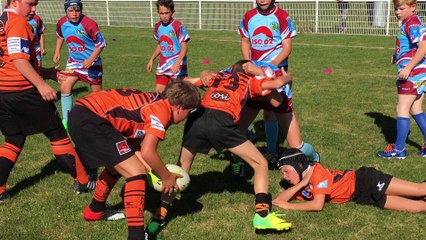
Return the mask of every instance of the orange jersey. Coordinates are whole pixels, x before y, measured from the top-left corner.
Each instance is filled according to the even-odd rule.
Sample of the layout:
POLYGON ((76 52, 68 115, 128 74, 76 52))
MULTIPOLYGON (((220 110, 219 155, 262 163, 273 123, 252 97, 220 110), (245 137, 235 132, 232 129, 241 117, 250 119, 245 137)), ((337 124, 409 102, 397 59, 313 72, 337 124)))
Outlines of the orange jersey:
POLYGON ((5 9, 0 20, 0 91, 20 91, 33 88, 33 86, 16 68, 13 64, 12 61, 19 59, 23 59, 28 60, 35 69, 38 70, 35 47, 36 41, 31 27, 25 18, 17 14, 15 10, 11 9, 5 9))
POLYGON ((172 112, 169 100, 157 93, 143 92, 135 89, 125 88, 123 89, 114 89, 92 93, 87 96, 76 101, 76 105, 84 106, 99 116, 107 120, 120 132, 126 137, 131 138, 142 138, 147 134, 153 134, 163 141, 166 130, 172 122, 172 112))
POLYGON ((231 74, 231 73, 218 72, 210 78, 208 85, 208 89, 202 100, 202 105, 206 108, 208 108, 226 112, 233 116, 234 122, 238 122, 241 110, 248 98, 250 98, 262 95, 262 83, 270 78, 257 79, 253 76, 242 73, 231 74))
POLYGON ((339 171, 337 170, 330 170, 323 167, 320 163, 316 163, 311 177, 309 181, 309 184, 296 195, 297 199, 302 200, 310 200, 314 199, 315 195, 320 194, 326 194, 326 202, 338 203, 342 203, 347 202, 351 200, 355 191, 355 184, 356 178, 354 170, 339 171))

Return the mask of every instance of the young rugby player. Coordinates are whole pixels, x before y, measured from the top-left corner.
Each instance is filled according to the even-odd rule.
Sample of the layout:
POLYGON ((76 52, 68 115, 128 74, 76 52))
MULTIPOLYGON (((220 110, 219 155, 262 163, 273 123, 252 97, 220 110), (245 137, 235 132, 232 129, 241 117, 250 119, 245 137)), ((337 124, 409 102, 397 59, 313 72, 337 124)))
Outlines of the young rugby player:
POLYGON ((187 44, 190 39, 190 37, 184 25, 172 17, 175 12, 175 8, 173 0, 158 0, 156 3, 157 13, 161 20, 155 25, 153 37, 158 43, 147 65, 147 71, 152 73, 153 62, 159 55, 159 60, 156 73, 156 85, 155 92, 162 92, 170 81, 180 81, 188 75, 187 68, 187 44))
POLYGON ((282 158, 278 162, 279 169, 283 175, 283 179, 292 186, 279 194, 277 198, 273 200, 273 205, 286 209, 309 211, 322 211, 325 202, 340 203, 352 201, 360 204, 377 206, 376 207, 401 211, 416 212, 426 212, 426 182, 420 183, 415 183, 400 179, 379 171, 370 167, 362 167, 357 170, 349 170, 341 171, 324 168, 320 163, 310 165, 304 154, 296 149, 289 149, 284 153, 282 158), (289 202, 294 198, 307 201, 296 203, 289 202))
POLYGON ((52 151, 58 161, 65 166, 74 178, 74 190, 78 193, 87 190, 88 177, 61 122, 54 103, 56 99, 56 91, 45 82, 42 77, 56 79, 56 70, 42 68, 38 66, 36 55, 36 48, 37 41, 28 22, 35 15, 37 0, 7 0, 8 7, 3 11, 0 37, 0 129, 6 141, 0 146, 0 201, 8 199, 12 196, 6 189, 6 182, 26 141, 26 137, 33 134, 42 133, 49 139, 52 151))
POLYGON ((423 106, 424 92, 426 92, 426 29, 422 21, 415 13, 416 7, 416 0, 393 0, 395 12, 397 19, 402 21, 396 43, 396 61, 398 73, 397 82, 396 80, 398 96, 397 111, 396 140, 394 144, 389 144, 384 151, 378 152, 378 156, 389 159, 405 159, 407 155, 405 148, 406 141, 410 130, 410 114, 414 118, 423 135, 423 144, 416 156, 426 157, 426 116, 423 110, 423 106))
MULTIPOLYGON (((262 96, 263 90, 276 89, 289 82, 292 78, 283 71, 283 76, 274 79, 270 78, 256 79, 257 75, 264 76, 263 70, 257 67, 248 60, 244 60, 233 64, 231 73, 220 72, 214 74, 204 71, 201 75, 201 79, 196 83, 208 87, 202 102, 202 108, 191 114, 186 123, 184 133, 179 163, 185 171, 189 172, 194 158, 198 152, 206 154, 213 148, 219 152, 224 149, 228 149, 232 153, 240 157, 254 169, 254 187, 256 211, 253 221, 253 225, 255 229, 289 230, 291 223, 284 221, 278 214, 271 212, 271 196, 268 191, 268 167, 266 159, 238 128, 241 109, 248 97, 262 96)), ((168 209, 174 197, 163 194, 162 199, 153 219, 147 228, 149 233, 155 234, 164 223, 168 209)))
POLYGON ((36 46, 36 52, 37 56, 38 64, 41 68, 42 64, 42 56, 46 55, 45 44, 44 36, 44 32, 46 28, 42 20, 39 15, 35 14, 28 22, 31 26, 33 28, 33 32, 38 42, 36 46))
POLYGON ((157 143, 165 138, 165 133, 169 126, 180 122, 187 118, 189 112, 199 106, 201 98, 197 88, 191 84, 183 82, 176 82, 167 86, 163 94, 142 92, 134 89, 119 89, 95 92, 76 101, 76 105, 70 113, 69 126, 70 135, 75 143, 77 152, 87 166, 91 168, 105 166, 97 182, 92 202, 84 209, 83 216, 87 221, 108 220, 117 220, 125 217, 121 214, 107 209, 106 204, 109 193, 122 175, 126 180, 124 194, 124 204, 128 225, 128 239, 144 239, 144 212, 146 169, 134 152, 139 150, 143 159, 158 175, 162 181, 163 186, 162 193, 171 194, 177 187, 176 176, 168 171, 157 152, 157 143))
MULTIPOLYGON (((292 40, 297 34, 294 24, 286 11, 275 5, 275 0, 256 0, 257 7, 247 12, 242 19, 238 33, 241 35, 241 46, 242 54, 244 59, 265 62, 278 67, 278 69, 282 67, 287 71, 288 69, 288 58, 292 50, 292 40)), ((298 148, 314 161, 319 161, 319 154, 313 149, 312 145, 303 141, 301 136, 298 122, 294 110, 291 91, 289 86, 287 90, 282 92, 284 98, 280 107, 273 107, 267 102, 261 103, 249 100, 242 114, 248 115, 240 119, 252 119, 251 115, 256 114, 262 109, 264 110, 265 128, 265 132, 267 144, 267 152, 265 156, 270 163, 270 166, 276 166, 276 154, 278 135, 278 124, 277 119, 279 120, 281 129, 290 147, 298 148)), ((242 122, 241 127, 247 127, 249 126, 242 122)), ((237 160, 235 164, 239 164, 237 160)))
POLYGON ((68 114, 73 105, 72 89, 76 82, 79 80, 89 84, 93 92, 102 90, 102 85, 103 67, 100 55, 104 47, 106 47, 106 42, 95 21, 83 14, 83 3, 79 0, 66 0, 64 4, 64 8, 66 15, 58 21, 56 29, 57 40, 53 60, 54 63, 59 63, 60 57, 60 51, 64 41, 68 48, 69 56, 64 74, 66 73, 69 77, 58 80, 60 86, 63 123, 66 129, 68 128, 68 114))

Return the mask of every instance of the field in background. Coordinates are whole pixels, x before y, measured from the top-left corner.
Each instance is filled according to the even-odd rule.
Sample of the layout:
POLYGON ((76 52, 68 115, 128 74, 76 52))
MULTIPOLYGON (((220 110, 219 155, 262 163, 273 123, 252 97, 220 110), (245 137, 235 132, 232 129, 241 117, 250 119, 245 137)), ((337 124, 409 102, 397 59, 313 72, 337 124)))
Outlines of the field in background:
MULTIPOLYGON (((399 177, 413 181, 425 181, 425 160, 414 156, 421 143, 421 134, 414 122, 407 144, 408 158, 403 161, 391 161, 378 158, 374 154, 394 139, 396 95, 395 84, 395 66, 389 63, 394 41, 393 37, 364 37, 336 35, 300 35, 294 41, 294 46, 290 61, 290 72, 294 77, 293 91, 296 111, 305 141, 310 142, 321 154, 322 163, 327 167, 343 170, 363 166, 372 166, 399 177), (324 74, 324 69, 332 69, 333 74, 324 74)), ((159 234, 158 239, 242 239, 401 239, 423 239, 425 235, 425 214, 414 214, 380 210, 376 208, 349 203, 340 205, 326 204, 323 212, 313 213, 285 211, 287 220, 294 223, 292 231, 280 234, 256 235, 252 226, 254 207, 253 185, 249 177, 244 181, 235 181, 231 176, 227 153, 216 154, 213 150, 210 155, 198 155, 193 166, 191 184, 171 209, 168 226, 159 234)), ((82 217, 82 210, 91 200, 92 194, 73 195, 71 177, 59 171, 50 149, 48 140, 42 135, 28 137, 23 151, 9 179, 8 188, 14 196, 10 201, 0 205, 0 239, 126 239, 127 229, 126 222, 85 222, 82 217)), ((103 53, 105 75, 104 88, 132 87, 144 90, 154 90, 154 75, 146 72, 146 65, 155 45, 152 35, 152 29, 101 27, 109 44, 103 53)), ((197 75, 202 69, 220 70, 240 59, 239 38, 235 32, 211 31, 190 31, 191 38, 188 55, 190 75, 197 75), (209 59, 211 64, 202 64, 203 59, 209 59)), ((170 128, 159 150, 165 162, 174 163, 178 155, 183 124, 170 128)), ((44 66, 51 66, 55 39, 53 25, 49 25, 46 34, 48 54, 44 59, 44 66)), ((146 204, 146 222, 150 218, 157 204, 158 193, 149 188, 146 204)), ((122 208, 120 188, 125 182, 121 180, 111 194, 109 205, 122 208)), ((276 171, 270 171, 270 187, 273 197, 282 190, 279 185, 280 174, 276 171)), ((259 140, 257 146, 262 149, 264 145, 262 124, 259 118, 255 125, 259 140)), ((77 83, 74 96, 81 97, 89 93, 88 85, 77 83)), ((68 53, 62 52, 63 67, 68 53)), ((50 83, 58 89, 54 81, 50 83)), ((60 110, 60 102, 56 103, 60 110)), ((281 149, 287 146, 282 144, 281 149)))

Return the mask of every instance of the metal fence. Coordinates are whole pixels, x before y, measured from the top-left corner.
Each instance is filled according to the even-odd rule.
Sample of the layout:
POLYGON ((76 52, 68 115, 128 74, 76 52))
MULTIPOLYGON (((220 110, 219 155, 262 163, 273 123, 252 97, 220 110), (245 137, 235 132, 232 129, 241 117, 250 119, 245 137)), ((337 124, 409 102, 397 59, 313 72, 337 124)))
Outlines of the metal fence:
MULTIPOLYGON (((347 0, 344 9, 334 0, 288 0, 278 1, 278 5, 289 12, 290 16, 295 22, 298 32, 307 33, 347 34, 360 35, 395 35, 398 27, 398 22, 394 15, 393 6, 391 0, 377 0, 369 1, 347 0)), ((235 31, 238 27, 243 14, 248 10, 256 6, 255 0, 174 0, 176 13, 174 17, 180 21, 189 29, 220 30, 235 31)), ((152 28, 159 19, 156 13, 155 1, 149 0, 83 0, 85 14, 94 19, 102 26, 135 27, 152 28)), ((45 23, 55 24, 60 17, 64 15, 63 0, 39 0, 37 11, 45 23)), ((425 16, 426 2, 418 2, 417 12, 421 16, 425 16)), ((1 5, 5 4, 6 0, 0 0, 1 5)))

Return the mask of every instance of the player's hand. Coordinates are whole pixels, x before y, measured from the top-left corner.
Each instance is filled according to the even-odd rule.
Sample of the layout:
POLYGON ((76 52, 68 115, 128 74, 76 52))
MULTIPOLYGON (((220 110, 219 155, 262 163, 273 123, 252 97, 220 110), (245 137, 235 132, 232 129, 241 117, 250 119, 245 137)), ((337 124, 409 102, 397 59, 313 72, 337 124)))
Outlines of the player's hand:
POLYGON ((257 66, 251 62, 247 62, 242 65, 244 71, 247 73, 257 76, 265 76, 265 73, 262 68, 261 68, 257 66))
POLYGON ((152 72, 152 68, 153 62, 151 61, 149 61, 147 65, 147 70, 150 74, 152 72))
POLYGON ((300 183, 301 184, 304 186, 306 186, 309 182, 310 178, 312 175, 313 171, 315 167, 313 165, 305 175, 300 183))
POLYGON ((58 64, 60 60, 60 54, 59 53, 55 53, 53 57, 53 62, 56 64, 58 64))
POLYGON ((48 53, 47 52, 45 49, 41 49, 41 55, 44 56, 48 53))
POLYGON ((391 57, 391 64, 395 64, 397 60, 396 58, 396 54, 393 54, 391 57))
POLYGON ((49 85, 47 83, 43 82, 43 83, 37 86, 37 89, 40 94, 45 101, 53 101, 57 99, 56 91, 49 85))
POLYGON ((176 182, 176 179, 182 177, 181 175, 174 173, 170 173, 168 177, 165 180, 161 179, 162 181, 162 192, 170 196, 170 195, 179 190, 179 188, 176 182))
POLYGON ((82 64, 85 69, 86 67, 86 69, 92 66, 93 64, 93 60, 89 59, 85 59, 87 60, 84 60, 82 64))
POLYGON ((398 77, 400 80, 404 80, 408 79, 409 76, 411 72, 411 69, 410 69, 406 67, 404 67, 400 72, 398 75, 398 77))
POLYGON ((180 63, 177 62, 173 64, 171 68, 171 70, 173 74, 177 74, 180 68, 180 63))

